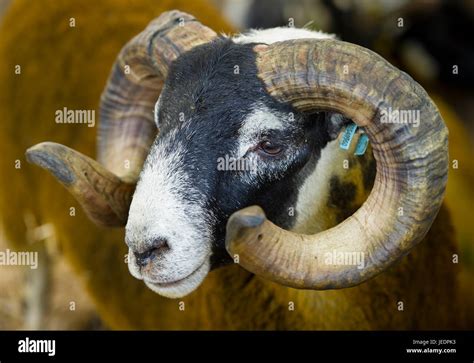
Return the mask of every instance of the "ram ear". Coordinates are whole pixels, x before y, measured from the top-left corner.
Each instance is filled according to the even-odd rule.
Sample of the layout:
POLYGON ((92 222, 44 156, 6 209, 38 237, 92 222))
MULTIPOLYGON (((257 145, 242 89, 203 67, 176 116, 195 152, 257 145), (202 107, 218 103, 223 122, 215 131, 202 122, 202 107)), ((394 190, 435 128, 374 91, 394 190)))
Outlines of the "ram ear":
POLYGON ((327 133, 329 140, 333 140, 337 139, 339 135, 344 128, 353 121, 346 117, 341 114, 327 111, 317 111, 313 112, 304 114, 303 120, 311 125, 317 126, 321 132, 327 133))
POLYGON ((92 221, 99 225, 106 226, 125 226, 128 216, 128 211, 136 184, 127 183, 92 159, 74 150, 60 144, 45 141, 30 148, 26 152, 27 160, 49 171, 74 197, 81 205, 92 221))
POLYGON ((349 125, 352 121, 348 118, 342 115, 343 114, 333 113, 327 113, 326 116, 326 121, 328 124, 328 132, 331 139, 332 140, 336 139, 345 126, 349 125))

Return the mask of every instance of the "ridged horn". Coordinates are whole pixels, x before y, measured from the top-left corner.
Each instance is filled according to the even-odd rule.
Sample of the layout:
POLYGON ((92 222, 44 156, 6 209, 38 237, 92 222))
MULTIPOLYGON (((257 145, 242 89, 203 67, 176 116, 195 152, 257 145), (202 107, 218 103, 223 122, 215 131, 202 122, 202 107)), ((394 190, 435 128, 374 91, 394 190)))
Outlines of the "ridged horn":
POLYGON ((94 160, 74 150, 60 144, 48 142, 43 142, 28 149, 26 155, 28 161, 38 165, 47 170, 70 192, 83 207, 90 219, 100 225, 107 226, 120 226, 127 219, 129 206, 136 184, 123 182, 120 178, 106 169, 100 164, 94 160))
POLYGON ((218 36, 215 32, 201 24, 191 15, 174 10, 164 13, 150 23, 144 31, 136 36, 123 47, 116 60, 101 98, 98 140, 98 162, 62 145, 51 143, 41 143, 27 150, 26 155, 28 160, 50 171, 75 197, 96 224, 109 226, 122 226, 126 224, 133 191, 144 161, 157 131, 154 122, 153 110, 160 93, 170 65, 177 57, 194 47, 210 41, 218 36))
POLYGON ((267 92, 279 101, 291 104, 297 110, 303 112, 322 110, 342 113, 364 129, 370 140, 377 165, 377 171, 374 186, 367 200, 353 215, 335 227, 313 235, 298 234, 281 229, 266 219, 264 212, 258 207, 249 207, 233 214, 227 224, 226 248, 232 256, 238 255, 239 264, 251 272, 281 284, 297 288, 314 289, 342 288, 357 285, 381 272, 410 251, 427 233, 442 203, 447 180, 448 164, 448 132, 437 108, 422 87, 410 77, 373 52, 359 46, 335 40, 295 40, 268 45, 258 45, 254 48, 259 76, 267 92), (386 122, 389 110, 396 111, 407 111, 419 116, 419 124, 386 122), (354 262, 355 254, 363 257, 363 269, 354 262))
POLYGON ((124 180, 136 180, 156 134, 153 111, 171 63, 180 55, 196 46, 206 43, 218 37, 214 31, 198 22, 193 16, 179 11, 170 11, 163 14, 151 22, 145 30, 130 41, 121 51, 114 65, 106 87, 101 97, 100 120, 98 142, 98 161, 124 180))

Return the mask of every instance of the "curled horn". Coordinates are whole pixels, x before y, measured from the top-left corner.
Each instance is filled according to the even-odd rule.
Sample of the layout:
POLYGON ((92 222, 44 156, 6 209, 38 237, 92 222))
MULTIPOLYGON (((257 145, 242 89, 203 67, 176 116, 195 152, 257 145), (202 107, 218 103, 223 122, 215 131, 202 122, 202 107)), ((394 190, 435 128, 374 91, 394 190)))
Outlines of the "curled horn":
POLYGON ((198 45, 209 42, 217 36, 215 32, 201 24, 193 16, 177 11, 169 11, 161 15, 150 23, 147 28, 124 46, 114 64, 108 81, 101 98, 98 140, 98 162, 62 145, 47 142, 38 144, 26 151, 27 160, 49 170, 72 194, 95 223, 107 226, 120 226, 125 225, 131 200, 137 179, 152 142, 157 133, 153 115, 154 105, 159 96, 170 65, 178 56, 198 45))
POLYGON ((297 234, 282 229, 267 220, 262 209, 255 206, 233 213, 227 224, 226 248, 232 256, 238 255, 240 265, 253 273, 282 284, 296 288, 317 289, 343 288, 356 285, 378 274, 410 251, 427 233, 442 203, 448 173, 448 132, 437 108, 422 87, 406 74, 397 69, 375 53, 359 46, 335 40, 295 40, 268 45, 258 45, 254 48, 259 75, 267 92, 279 101, 292 104, 300 112, 324 110, 342 113, 364 129, 370 140, 377 165, 375 184, 367 200, 352 216, 333 228, 314 235, 297 234), (385 123, 382 115, 390 109, 420 112, 419 127, 405 123, 385 123), (329 254, 342 256, 346 254, 362 253, 364 257, 364 268, 353 265, 339 265, 328 259, 329 254))

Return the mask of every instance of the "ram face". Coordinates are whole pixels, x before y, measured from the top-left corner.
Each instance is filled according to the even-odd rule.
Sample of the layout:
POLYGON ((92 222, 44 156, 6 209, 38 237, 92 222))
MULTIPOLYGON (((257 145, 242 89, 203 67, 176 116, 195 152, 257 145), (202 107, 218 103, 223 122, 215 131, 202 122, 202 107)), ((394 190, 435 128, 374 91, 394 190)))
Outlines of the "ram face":
POLYGON ((185 294, 198 285, 210 269, 232 261, 224 246, 226 222, 232 213, 247 206, 260 205, 272 221, 287 229, 294 227, 300 207, 297 202, 302 196, 299 192, 308 176, 314 172, 321 151, 336 134, 330 131, 343 124, 341 117, 325 120, 325 114, 304 115, 295 111, 291 106, 277 102, 263 91, 263 85, 258 79, 251 45, 238 44, 226 39, 220 39, 208 44, 200 46, 182 56, 172 65, 155 111, 155 120, 160 131, 145 162, 132 202, 126 228, 126 241, 130 249, 130 270, 134 276, 144 279, 148 286, 164 295, 185 294))
POLYGON ((235 261, 251 272, 287 286, 316 289, 340 288, 356 285, 384 270, 408 252, 426 234, 441 204, 447 175, 447 132, 436 107, 421 87, 409 77, 366 49, 305 30, 281 29, 252 33, 231 39, 220 37, 188 15, 180 12, 169 12, 161 16, 123 48, 115 64, 102 98, 99 140, 99 163, 61 145, 49 143, 40 144, 27 151, 30 160, 48 169, 71 191, 95 222, 109 226, 126 225, 130 272, 159 294, 169 297, 184 296, 197 288, 211 269, 235 261), (337 136, 350 119, 364 129, 372 144, 377 170, 373 191, 362 207, 336 227, 320 232, 324 225, 308 227, 308 216, 323 219, 325 209, 320 207, 330 196, 331 173, 327 171, 338 156, 337 136), (382 113, 387 109, 420 111, 421 119, 418 125, 383 122, 382 113), (358 253, 364 256, 364 266, 327 263, 323 258, 329 253, 358 253))

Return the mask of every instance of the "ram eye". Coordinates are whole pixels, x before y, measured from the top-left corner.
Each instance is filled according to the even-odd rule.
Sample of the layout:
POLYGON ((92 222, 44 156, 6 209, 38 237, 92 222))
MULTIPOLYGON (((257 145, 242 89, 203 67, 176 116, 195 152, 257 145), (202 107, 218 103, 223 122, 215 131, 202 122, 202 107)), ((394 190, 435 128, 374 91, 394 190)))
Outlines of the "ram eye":
POLYGON ((274 156, 275 156, 281 153, 282 149, 282 147, 267 140, 259 143, 258 147, 258 151, 262 152, 267 155, 274 156))

